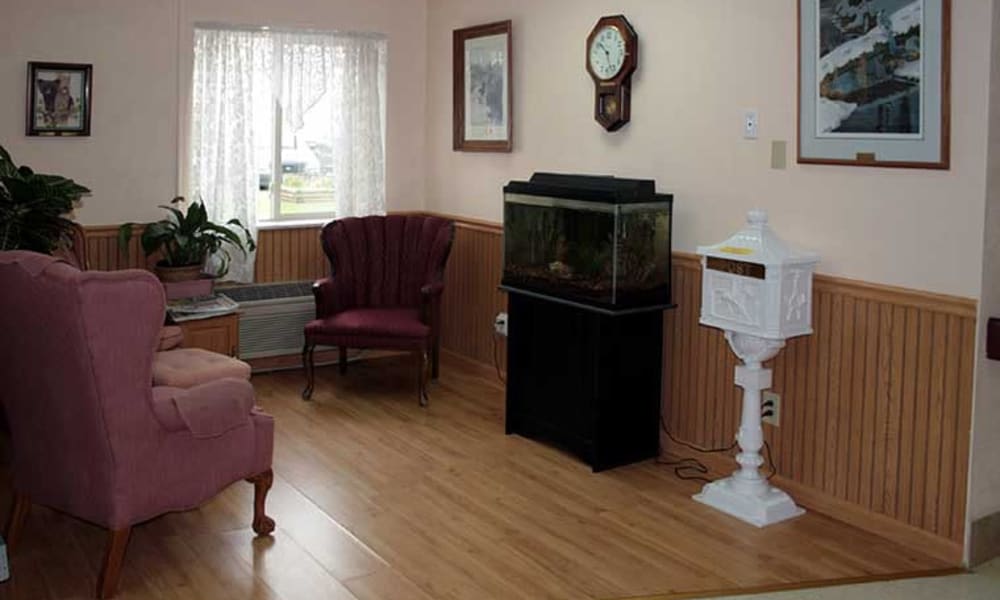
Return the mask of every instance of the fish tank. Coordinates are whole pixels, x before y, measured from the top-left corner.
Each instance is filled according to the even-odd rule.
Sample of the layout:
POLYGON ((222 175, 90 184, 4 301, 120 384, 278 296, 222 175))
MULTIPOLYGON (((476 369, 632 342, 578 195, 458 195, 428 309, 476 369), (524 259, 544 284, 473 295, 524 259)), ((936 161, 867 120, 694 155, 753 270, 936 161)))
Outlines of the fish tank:
POLYGON ((671 305, 672 195, 656 193, 654 181, 609 177, 537 173, 528 181, 511 181, 504 189, 504 266, 502 287, 514 292, 523 292, 614 311, 647 307, 663 307, 671 305))

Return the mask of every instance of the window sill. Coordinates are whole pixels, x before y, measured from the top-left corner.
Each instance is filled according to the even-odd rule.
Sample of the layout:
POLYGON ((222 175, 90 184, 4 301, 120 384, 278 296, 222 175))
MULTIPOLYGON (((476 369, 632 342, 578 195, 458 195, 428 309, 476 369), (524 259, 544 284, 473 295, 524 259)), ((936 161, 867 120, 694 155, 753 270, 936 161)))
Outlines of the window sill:
POLYGON ((313 218, 315 219, 278 220, 262 221, 257 224, 258 231, 289 229, 316 227, 324 225, 332 220, 332 218, 313 218))

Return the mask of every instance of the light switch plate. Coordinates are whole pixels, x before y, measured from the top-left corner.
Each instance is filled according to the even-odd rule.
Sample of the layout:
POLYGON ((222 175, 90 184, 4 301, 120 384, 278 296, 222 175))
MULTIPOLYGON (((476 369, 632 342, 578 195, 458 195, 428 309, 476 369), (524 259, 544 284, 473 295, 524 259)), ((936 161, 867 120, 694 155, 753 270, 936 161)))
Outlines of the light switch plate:
POLYGON ((758 111, 755 109, 747 109, 744 114, 743 125, 743 134, 745 139, 758 139, 759 119, 758 111))

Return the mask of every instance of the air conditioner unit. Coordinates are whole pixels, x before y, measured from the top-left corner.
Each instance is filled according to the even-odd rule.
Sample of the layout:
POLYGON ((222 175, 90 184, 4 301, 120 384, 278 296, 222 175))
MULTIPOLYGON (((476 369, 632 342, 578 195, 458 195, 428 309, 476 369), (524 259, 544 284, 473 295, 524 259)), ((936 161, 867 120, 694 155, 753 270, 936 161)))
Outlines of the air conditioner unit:
POLYGON ((316 315, 310 281, 274 284, 255 284, 226 287, 218 289, 240 304, 240 343, 239 351, 241 359, 252 359, 301 353, 304 342, 304 326, 316 315))

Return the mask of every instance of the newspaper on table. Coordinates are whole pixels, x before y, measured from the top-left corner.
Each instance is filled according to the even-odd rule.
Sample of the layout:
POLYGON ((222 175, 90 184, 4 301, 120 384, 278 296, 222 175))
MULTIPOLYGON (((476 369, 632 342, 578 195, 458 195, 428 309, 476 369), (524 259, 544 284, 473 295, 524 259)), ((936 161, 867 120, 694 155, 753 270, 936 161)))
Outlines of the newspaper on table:
POLYGON ((239 304, 224 294, 212 294, 214 295, 171 300, 167 302, 167 311, 170 317, 175 323, 185 321, 210 318, 236 312, 239 308, 239 304))

